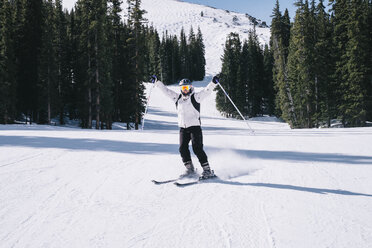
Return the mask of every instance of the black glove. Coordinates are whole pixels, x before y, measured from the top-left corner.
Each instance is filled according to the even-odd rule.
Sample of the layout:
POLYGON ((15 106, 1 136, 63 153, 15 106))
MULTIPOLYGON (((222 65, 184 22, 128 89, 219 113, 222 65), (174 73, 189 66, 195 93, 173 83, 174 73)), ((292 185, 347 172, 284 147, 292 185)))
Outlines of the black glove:
POLYGON ((218 84, 220 80, 218 76, 214 76, 212 80, 213 83, 218 84))
POLYGON ((156 75, 152 75, 151 77, 150 75, 150 81, 151 83, 155 83, 157 80, 157 79, 156 75))

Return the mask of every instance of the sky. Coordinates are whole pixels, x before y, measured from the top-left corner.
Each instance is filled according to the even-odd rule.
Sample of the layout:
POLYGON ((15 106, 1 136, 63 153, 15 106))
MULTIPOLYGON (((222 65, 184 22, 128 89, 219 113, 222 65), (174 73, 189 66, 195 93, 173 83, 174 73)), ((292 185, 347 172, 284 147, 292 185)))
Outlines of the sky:
MULTIPOLYGON (((263 21, 266 21, 269 25, 271 22, 271 17, 272 11, 275 5, 276 0, 181 0, 181 1, 200 4, 226 10, 235 11, 241 13, 247 13, 252 16, 263 21)), ((296 0, 279 0, 280 8, 283 14, 286 7, 289 11, 289 14, 292 21, 295 14, 296 8, 293 4, 296 0)), ((64 6, 70 9, 72 7, 73 7, 76 0, 63 0, 64 6)))

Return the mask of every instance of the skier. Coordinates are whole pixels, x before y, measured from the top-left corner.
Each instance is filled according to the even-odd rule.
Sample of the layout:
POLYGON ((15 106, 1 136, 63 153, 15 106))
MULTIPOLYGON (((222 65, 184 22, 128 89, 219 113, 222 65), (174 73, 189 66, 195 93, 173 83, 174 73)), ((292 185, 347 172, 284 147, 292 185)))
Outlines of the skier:
POLYGON ((200 179, 206 179, 215 177, 214 172, 210 167, 205 151, 203 149, 203 139, 200 118, 200 102, 210 95, 219 82, 219 78, 216 76, 213 77, 212 82, 207 85, 201 92, 195 92, 191 82, 189 79, 182 79, 179 83, 181 93, 174 92, 164 85, 161 81, 157 80, 157 76, 151 76, 151 82, 155 84, 163 93, 172 99, 176 106, 178 115, 178 125, 180 128, 179 138, 180 142, 179 151, 186 170, 185 174, 181 176, 191 177, 196 174, 194 166, 192 162, 189 147, 189 143, 191 139, 193 150, 199 161, 203 169, 200 179))

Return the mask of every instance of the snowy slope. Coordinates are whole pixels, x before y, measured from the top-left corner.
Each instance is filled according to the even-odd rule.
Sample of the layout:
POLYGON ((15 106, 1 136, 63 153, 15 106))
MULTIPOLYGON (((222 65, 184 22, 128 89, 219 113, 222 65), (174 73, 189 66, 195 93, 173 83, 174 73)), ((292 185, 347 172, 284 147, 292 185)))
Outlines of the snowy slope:
MULTIPOLYGON (((254 136, 242 121, 222 118, 215 108, 215 93, 206 99, 201 106, 205 149, 212 167, 222 180, 178 189, 174 184, 154 185, 150 180, 175 178, 184 171, 178 152, 178 132, 175 105, 156 88, 152 92, 144 131, 124 130, 119 122, 112 131, 83 130, 76 128, 46 126, 0 125, 0 247, 84 247, 169 247, 300 248, 363 248, 372 247, 372 141, 372 128, 328 129, 313 129, 291 130, 288 125, 269 118, 259 118, 249 121, 249 125, 256 130, 254 136)), ((205 42, 209 51, 206 58, 209 62, 208 77, 202 82, 195 82, 197 92, 205 86, 220 66, 214 58, 225 38, 205 42)), ((186 14, 183 20, 188 20, 186 8, 196 8, 195 13, 200 12, 200 6, 176 2, 173 4, 186 4, 177 12, 186 14)), ((158 3, 159 8, 179 6, 161 5, 175 1, 143 0, 144 7, 151 2, 158 3)), ((221 29, 212 28, 216 37, 220 36, 221 29)), ((177 33, 176 24, 168 28, 177 33)), ((200 170, 197 160, 193 155, 193 160, 200 170)), ((152 85, 147 85, 147 93, 152 85)), ((174 90, 178 90, 176 86, 170 86, 174 90)))
POLYGON ((202 117, 205 148, 212 167, 222 180, 178 189, 174 184, 154 185, 150 180, 174 178, 184 171, 178 152, 178 137, 177 122, 174 105, 156 88, 152 92, 147 123, 144 131, 124 131, 116 124, 117 131, 101 131, 45 126, 0 126, 0 247, 213 247, 270 248, 274 247, 297 248, 347 247, 364 248, 372 246, 372 183, 371 128, 292 130, 284 123, 266 120, 250 121, 250 125, 256 130, 256 135, 251 135, 242 121, 222 118, 215 113, 213 95, 202 103, 202 117))

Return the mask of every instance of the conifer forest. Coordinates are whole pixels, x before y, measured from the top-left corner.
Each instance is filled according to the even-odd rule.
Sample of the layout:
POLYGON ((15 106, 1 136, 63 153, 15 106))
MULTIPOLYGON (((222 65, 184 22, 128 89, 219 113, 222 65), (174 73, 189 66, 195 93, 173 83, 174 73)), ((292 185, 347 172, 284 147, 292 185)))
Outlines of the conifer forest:
MULTIPOLYGON (((51 124, 56 119, 61 126, 68 120, 77 120, 82 128, 111 129, 113 121, 126 123, 128 129, 139 127, 146 103, 144 82, 148 81, 149 76, 154 74, 166 84, 173 84, 183 78, 200 81, 205 77, 205 49, 201 30, 190 28, 187 34, 182 27, 179 37, 165 33, 159 34, 144 16, 147 10, 141 9, 141 0, 127 0, 128 9, 121 9, 122 0, 79 0, 71 11, 63 10, 61 0, 0 0, 0 124, 23 123, 51 124)), ((330 127, 333 120, 340 120, 345 127, 367 126, 372 120, 372 0, 331 0, 326 3, 322 0, 296 0, 297 11, 291 22, 287 8, 283 13, 277 0, 272 13, 270 44, 260 44, 254 27, 244 39, 234 32, 226 38, 223 56, 214 59, 222 59, 221 82, 244 116, 251 117, 266 115, 274 115, 289 123, 292 128, 330 127)), ((216 107, 227 117, 240 117, 221 90, 217 90, 216 107)))
POLYGON ((321 125, 330 126, 333 119, 340 119, 345 127, 365 126, 367 121, 372 121, 372 5, 370 0, 330 0, 330 12, 327 11, 323 0, 317 2, 300 0, 296 2, 297 9, 293 23, 290 23, 287 10, 283 16, 280 11, 278 1, 274 9, 271 30, 271 45, 274 58, 274 69, 273 78, 276 91, 276 112, 293 127, 304 128, 317 127, 321 125))
MULTIPOLYGON (((330 127, 332 120, 340 120, 345 127, 365 126, 367 121, 372 122, 372 5, 370 0, 331 0, 328 12, 323 0, 318 1, 298 0, 295 4, 297 8, 296 14, 291 23, 287 8, 282 14, 277 0, 272 15, 270 47, 260 45, 255 30, 251 31, 247 40, 242 41, 237 34, 231 33, 226 41, 221 72, 221 81, 225 83, 232 98, 237 99, 237 105, 244 115, 250 117, 264 114, 275 115, 282 118, 293 128, 330 127)), ((220 90, 216 100, 218 109, 228 116, 239 117, 237 113, 220 90)))
POLYGON ((205 75, 205 64, 203 38, 200 29, 195 31, 191 28, 188 35, 182 30, 179 38, 165 33, 160 41, 159 35, 154 27, 148 25, 148 21, 144 17, 146 11, 141 9, 141 0, 128 0, 128 10, 121 10, 121 0, 78 0, 73 11, 63 10, 61 0, 0 0, 0 47, 1 51, 0 66, 0 123, 13 123, 20 120, 27 123, 50 124, 54 118, 62 125, 68 120, 78 120, 82 128, 111 129, 113 121, 127 123, 127 129, 138 129, 144 110, 145 99, 143 82, 148 80, 150 75, 155 74, 167 84, 174 83, 183 78, 194 80, 202 80, 205 75))

